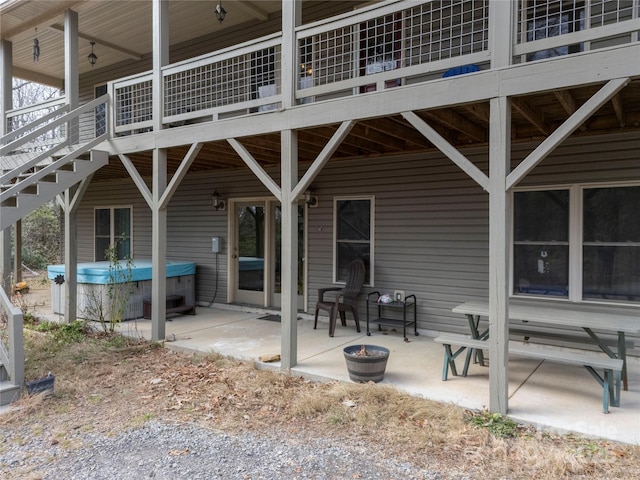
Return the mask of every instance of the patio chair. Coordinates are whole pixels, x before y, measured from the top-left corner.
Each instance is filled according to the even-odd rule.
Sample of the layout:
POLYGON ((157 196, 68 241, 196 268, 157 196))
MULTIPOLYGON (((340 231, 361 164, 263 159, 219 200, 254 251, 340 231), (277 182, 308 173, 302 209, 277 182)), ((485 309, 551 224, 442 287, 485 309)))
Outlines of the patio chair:
POLYGON ((340 314, 342 325, 346 327, 346 312, 350 311, 354 318, 356 324, 357 332, 360 332, 359 318, 357 304, 357 298, 361 291, 364 282, 365 272, 365 264, 360 258, 351 263, 348 273, 345 286, 343 287, 331 287, 318 289, 318 300, 316 304, 314 330, 317 327, 318 315, 320 309, 327 311, 330 319, 329 332, 330 337, 334 336, 337 314, 340 314), (325 292, 335 293, 335 297, 331 300, 329 298, 325 299, 325 292))

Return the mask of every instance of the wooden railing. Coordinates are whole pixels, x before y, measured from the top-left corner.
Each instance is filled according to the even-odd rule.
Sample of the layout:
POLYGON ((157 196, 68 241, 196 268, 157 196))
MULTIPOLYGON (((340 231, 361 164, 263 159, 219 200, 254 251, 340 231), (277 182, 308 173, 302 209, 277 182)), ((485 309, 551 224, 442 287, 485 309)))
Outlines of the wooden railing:
MULTIPOLYGON (((500 2, 484 0, 453 0, 449 2, 388 1, 297 28, 294 41, 297 47, 295 97, 299 105, 344 96, 351 96, 439 78, 452 72, 466 73, 491 68, 489 8, 501 8, 500 2)), ((269 36, 169 66, 163 69, 164 107, 162 124, 168 127, 278 109, 281 104, 281 34, 269 36)), ((639 41, 640 23, 640 0, 555 0, 534 3, 520 0, 515 9, 512 64, 539 60, 639 41)), ((152 72, 145 73, 110 83, 114 101, 114 131, 118 136, 152 130, 152 72)))
MULTIPOLYGON (((21 386, 24 382, 24 355, 23 332, 23 315, 20 309, 12 305, 10 299, 0 285, 0 364, 2 364, 12 384, 21 386)), ((0 377, 2 376, 2 372, 0 372, 0 377)))

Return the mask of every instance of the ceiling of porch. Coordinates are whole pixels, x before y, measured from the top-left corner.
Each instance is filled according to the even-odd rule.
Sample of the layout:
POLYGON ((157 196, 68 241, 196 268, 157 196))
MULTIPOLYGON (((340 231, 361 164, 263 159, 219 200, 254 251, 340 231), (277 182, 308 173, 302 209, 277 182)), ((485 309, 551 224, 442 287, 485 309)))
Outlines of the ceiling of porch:
MULTIPOLYGON (((352 159, 376 158, 436 151, 436 147, 424 137, 400 115, 362 120, 356 124, 331 158, 331 162, 352 159)), ((512 98, 512 143, 532 142, 540 143, 598 91, 600 84, 585 87, 521 97, 512 98)), ((489 102, 484 102, 416 113, 456 148, 479 147, 488 145, 489 133, 489 102)), ((573 137, 635 131, 640 135, 640 78, 630 83, 597 111, 573 133, 573 137)), ((234 170, 247 168, 242 159, 226 141, 204 143, 198 156, 190 168, 190 172, 216 169, 234 170)), ((236 138, 264 168, 278 167, 280 163, 280 134, 273 134, 236 138)), ((299 131, 299 163, 304 170, 320 153, 339 125, 328 125, 299 131)), ((94 180, 119 178, 128 175, 117 157, 95 174, 94 180)), ((150 177, 152 173, 152 151, 131 154, 131 159, 142 176, 150 177)), ((175 171, 191 145, 181 145, 168 149, 168 172, 175 171)))
MULTIPOLYGON (((138 60, 152 53, 152 0, 120 1, 71 0, 7 0, 0 4, 0 31, 1 39, 12 41, 14 73, 18 77, 56 86, 64 79, 64 29, 65 11, 71 9, 78 13, 79 47, 79 71, 81 75, 91 71, 94 67, 86 60, 91 51, 90 41, 96 42, 95 53, 99 58, 95 68, 103 68, 125 61, 138 60), (36 63, 33 58, 33 42, 36 37, 39 41, 40 57, 36 63)), ((211 50, 223 48, 237 41, 239 31, 246 38, 247 31, 259 36, 271 33, 264 28, 280 31, 279 21, 267 22, 281 17, 282 0, 169 0, 169 43, 173 46, 201 37, 211 50), (215 8, 220 2, 227 12, 224 22, 217 22, 215 8)), ((330 2, 314 0, 304 0, 302 10, 304 23, 314 21, 351 10, 360 5, 374 3, 361 0, 330 2)))

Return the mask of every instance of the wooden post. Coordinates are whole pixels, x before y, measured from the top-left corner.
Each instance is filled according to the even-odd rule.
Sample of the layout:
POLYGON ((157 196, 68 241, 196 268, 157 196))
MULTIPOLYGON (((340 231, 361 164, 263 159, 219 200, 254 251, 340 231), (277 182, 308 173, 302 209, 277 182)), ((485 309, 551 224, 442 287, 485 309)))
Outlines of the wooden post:
MULTIPOLYGON (((65 13, 64 25, 65 59, 65 81, 64 85, 65 101, 71 110, 75 109, 78 105, 79 101, 79 80, 78 57, 78 13, 69 9, 65 13)), ((79 127, 78 120, 75 119, 68 122, 67 127, 67 141, 71 144, 76 144, 79 140, 79 127)))
MULTIPOLYGON (((297 318, 298 256, 297 201, 293 192, 298 180, 298 155, 297 132, 290 130, 281 131, 281 186, 282 230, 281 251, 282 273, 281 308, 281 368, 289 369, 297 364, 297 318)), ((295 39, 295 27, 301 23, 301 2, 282 0, 282 29, 283 33, 282 48, 282 105, 285 109, 295 104, 296 66, 297 51, 295 39)))
POLYGON ((161 205, 161 199, 167 184, 167 149, 154 149, 153 156, 152 214, 152 337, 152 341, 164 340, 165 336, 166 310, 166 247, 167 225, 167 209, 161 205))
MULTIPOLYGON (((166 309, 166 250, 167 216, 166 206, 161 205, 161 200, 167 186, 167 153, 166 149, 155 148, 153 154, 152 203, 151 201, 152 219, 152 341, 159 341, 165 339, 166 309)), ((169 62, 169 2, 165 0, 153 0, 153 78, 152 115, 154 132, 162 129, 164 94, 162 74, 162 68, 169 62)))
POLYGON ((281 131, 281 166, 282 184, 281 188, 282 202, 282 227, 281 254, 282 268, 281 313, 282 317, 281 330, 281 367, 288 370, 297 364, 297 328, 298 246, 298 230, 297 226, 298 216, 297 200, 292 192, 297 182, 298 158, 297 132, 291 130, 281 131))
POLYGON ((65 302, 64 319, 65 323, 71 323, 77 319, 77 227, 76 210, 72 205, 72 194, 69 188, 63 194, 64 226, 64 255, 65 271, 64 280, 65 302))
MULTIPOLYGON (((508 308, 509 239, 510 201, 506 186, 506 178, 510 170, 511 147, 510 139, 511 121, 510 100, 505 95, 490 99, 489 184, 489 299, 490 407, 490 411, 506 414, 508 409, 508 308)), ((502 68, 510 65, 512 60, 513 29, 515 21, 514 2, 505 2, 491 1, 489 13, 489 28, 492 69, 502 68)))
MULTIPOLYGON (((12 59, 12 43, 5 40, 0 40, 0 90, 0 137, 7 133, 6 113, 13 108, 12 97, 12 82, 13 78, 12 59)), ((10 297, 11 282, 10 280, 11 264, 11 227, 3 229, 0 236, 0 284, 10 297)))

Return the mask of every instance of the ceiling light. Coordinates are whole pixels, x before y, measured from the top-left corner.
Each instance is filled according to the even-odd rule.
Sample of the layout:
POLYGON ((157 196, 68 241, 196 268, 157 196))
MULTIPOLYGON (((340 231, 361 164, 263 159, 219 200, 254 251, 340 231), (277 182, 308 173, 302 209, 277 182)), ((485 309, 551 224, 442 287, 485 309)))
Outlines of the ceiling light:
POLYGON ((221 23, 225 19, 227 11, 222 7, 222 2, 220 2, 216 7, 215 12, 217 20, 221 23))
POLYGON ((91 52, 87 57, 92 67, 95 65, 98 59, 94 52, 94 48, 95 42, 91 41, 90 43, 91 47, 91 52))

